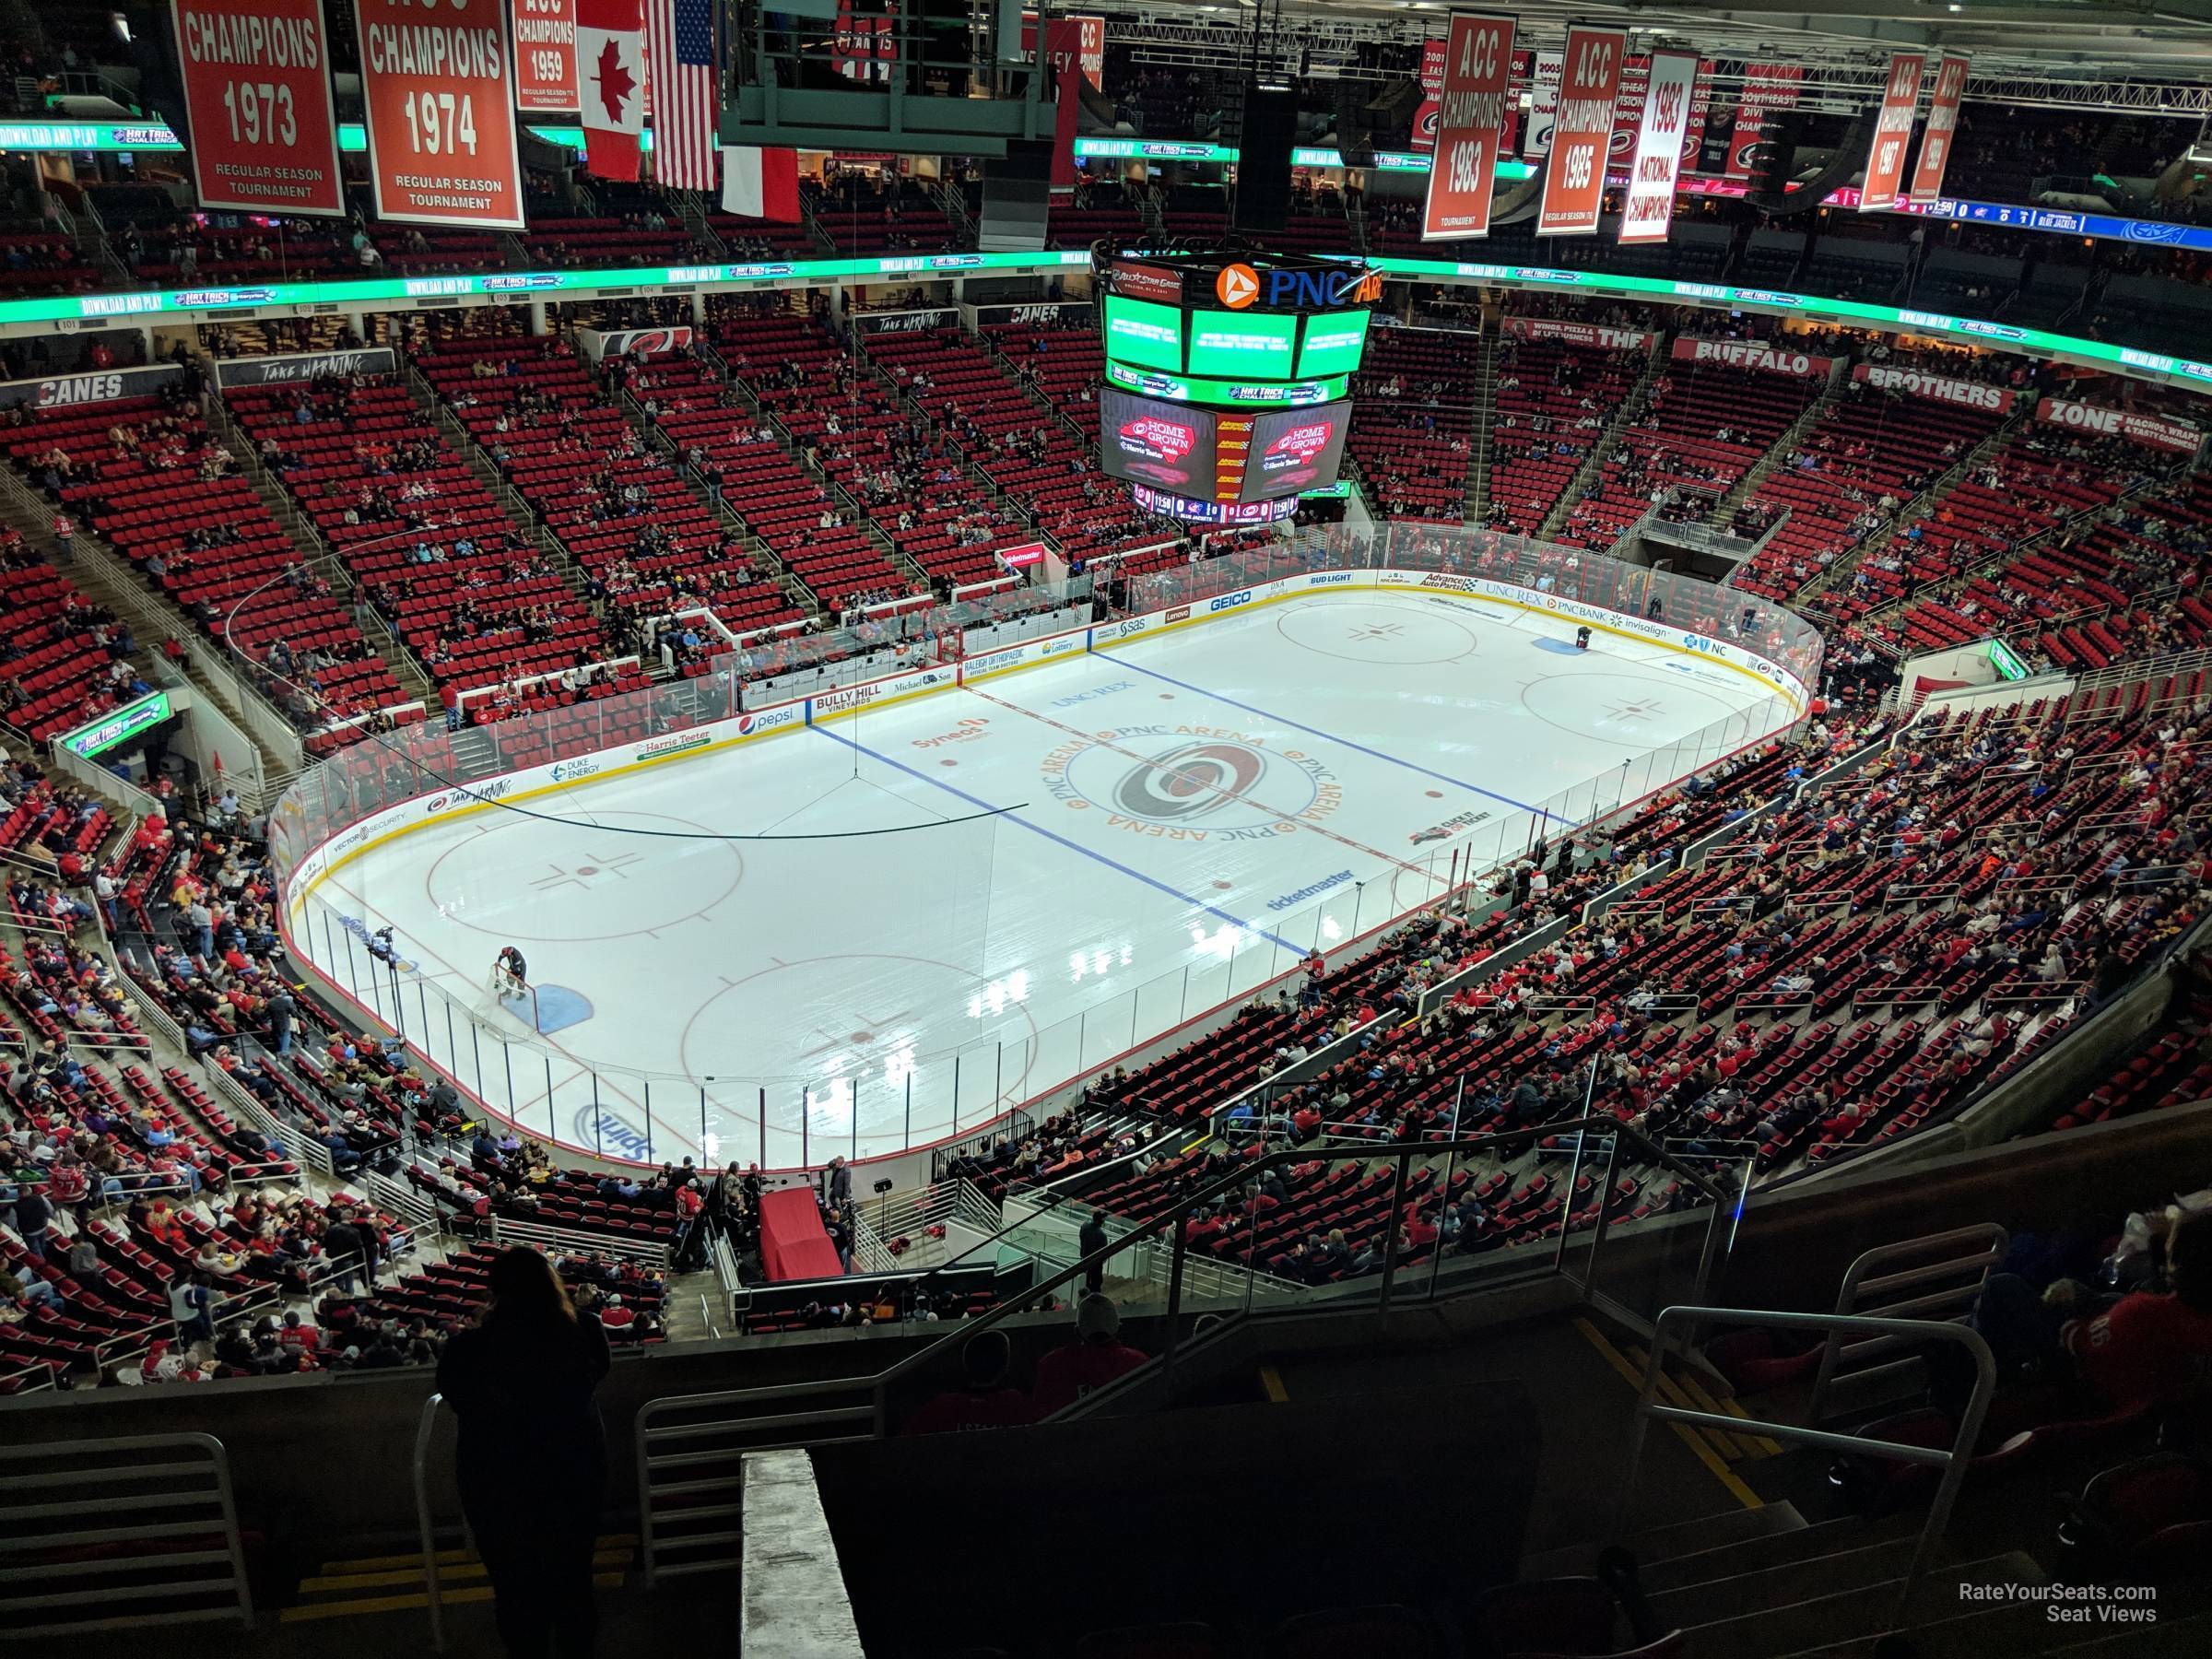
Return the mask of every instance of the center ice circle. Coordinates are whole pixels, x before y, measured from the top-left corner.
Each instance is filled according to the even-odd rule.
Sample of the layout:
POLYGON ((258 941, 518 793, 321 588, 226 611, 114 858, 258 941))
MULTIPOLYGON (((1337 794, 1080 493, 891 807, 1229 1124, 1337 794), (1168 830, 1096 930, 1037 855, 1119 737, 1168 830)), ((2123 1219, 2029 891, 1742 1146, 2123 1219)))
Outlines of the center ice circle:
POLYGON ((1082 801, 1119 817, 1172 828, 1213 831, 1263 829, 1290 820, 1314 804, 1320 791, 1316 779, 1299 764, 1298 751, 1275 751, 1238 738, 1185 730, 1170 734, 1145 732, 1111 734, 1079 752, 1066 766, 1066 782, 1082 801))

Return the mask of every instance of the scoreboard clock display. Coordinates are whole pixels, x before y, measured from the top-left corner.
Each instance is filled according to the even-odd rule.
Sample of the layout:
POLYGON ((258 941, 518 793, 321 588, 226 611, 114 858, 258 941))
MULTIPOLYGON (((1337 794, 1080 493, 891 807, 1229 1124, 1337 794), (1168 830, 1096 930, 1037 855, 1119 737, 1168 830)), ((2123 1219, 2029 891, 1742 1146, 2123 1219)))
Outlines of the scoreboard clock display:
POLYGON ((1298 497, 1326 492, 1335 484, 1351 411, 1348 378, 1359 368, 1382 278, 1360 261, 1315 255, 1117 250, 1102 244, 1093 252, 1107 385, 1100 394, 1102 469, 1140 491, 1138 500, 1183 518, 1245 523, 1294 512, 1298 497))

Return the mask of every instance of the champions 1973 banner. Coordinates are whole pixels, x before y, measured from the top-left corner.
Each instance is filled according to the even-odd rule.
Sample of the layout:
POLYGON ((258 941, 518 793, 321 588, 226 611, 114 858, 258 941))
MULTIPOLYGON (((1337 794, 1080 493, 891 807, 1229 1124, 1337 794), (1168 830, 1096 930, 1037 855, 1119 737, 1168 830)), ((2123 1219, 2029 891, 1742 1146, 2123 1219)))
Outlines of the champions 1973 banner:
POLYGON ((321 0, 171 0, 186 110, 190 155, 198 203, 207 208, 275 215, 342 216, 345 212, 328 48, 321 0))

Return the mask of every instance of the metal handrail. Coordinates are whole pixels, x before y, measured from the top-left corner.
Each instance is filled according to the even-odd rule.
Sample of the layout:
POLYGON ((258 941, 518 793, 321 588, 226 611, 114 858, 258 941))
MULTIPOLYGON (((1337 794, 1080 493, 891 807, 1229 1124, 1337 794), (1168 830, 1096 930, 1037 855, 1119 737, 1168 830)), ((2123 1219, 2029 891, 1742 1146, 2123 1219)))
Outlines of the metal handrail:
POLYGON ((1941 1477, 1903 1580, 1899 1609, 1907 1606, 1935 1543, 1944 1533, 1996 1384, 1995 1360, 1985 1340, 1971 1327, 1947 1322, 1675 1305, 1660 1312, 1639 1394, 1635 1422, 1618 1502, 1624 1510, 1637 1476, 1650 1421, 1656 1420, 1731 1433, 1764 1436, 1781 1441, 1942 1468, 1941 1477), (1828 1332, 1830 1339, 1848 1335, 1911 1342, 1949 1342, 1965 1347, 1976 1367, 1975 1382, 1951 1447, 1917 1446, 1855 1434, 1654 1404, 1670 1328, 1695 1327, 1711 1322, 1739 1327, 1828 1332))
POLYGON ((419 1547, 423 1561, 427 1608, 433 1651, 441 1653, 445 1651, 441 1588, 428 1490, 428 1453, 443 1394, 434 1392, 425 1402, 419 1418, 412 1453, 411 1468, 419 1547))
MULTIPOLYGON (((1833 1312, 1838 1315, 1921 1319, 1946 1308, 1968 1312, 1978 1300, 1990 1272, 2004 1261, 2010 1234, 1998 1224, 1983 1223, 1872 1247, 1852 1262, 1840 1287, 1833 1312), (1947 1284, 1947 1289, 1900 1297, 1900 1292, 1920 1292, 1923 1286, 1947 1284), (1878 1271, 1907 1261, 1918 1265, 1891 1271, 1878 1271), (1956 1246, 1959 1253, 1942 1254, 1956 1246)), ((1843 1359, 1865 1360, 1897 1345, 1880 1341, 1847 1347, 1833 1332, 1825 1344, 1807 1406, 1808 1420, 1821 1420, 1828 1391, 1843 1359)))
MULTIPOLYGON (((718 1425, 656 1426, 661 1415, 776 1403, 777 1409, 756 1418, 735 1415, 726 1421, 763 1430, 837 1429, 842 1438, 881 1439, 888 1431, 890 1390, 900 1379, 943 1359, 947 1351, 1029 1308, 1061 1287, 1077 1282, 1114 1257, 1170 1230, 1172 1235, 1162 1351, 1152 1363, 1170 1367, 1176 1356, 1187 1259, 1182 1217, 1237 1191, 1268 1171, 1314 1160, 1313 1148, 1274 1151, 1241 1162, 1229 1175, 1181 1198, 1155 1217, 982 1315, 950 1326, 944 1336, 870 1376, 670 1396, 648 1402, 639 1412, 634 1429, 641 1547, 649 1583, 659 1571, 705 1571, 701 1562, 658 1567, 653 1503, 654 1442, 695 1438, 718 1425)), ((1522 1147, 1547 1137, 1572 1137, 1579 1164, 1584 1147, 1607 1153, 1606 1191, 1612 1187, 1623 1147, 1675 1175, 1712 1202, 1694 1292, 1702 1295, 1719 1251, 1721 1218, 1736 1215, 1745 1188, 1722 1184, 1623 1122, 1600 1114, 1443 1141, 1389 1142, 1346 1154, 1373 1164, 1395 1159, 1390 1229, 1379 1288, 1379 1308, 1388 1312, 1399 1276, 1396 1218, 1405 1206, 1406 1182, 1415 1159, 1449 1158, 1510 1146, 1522 1147)), ((1597 1259, 1612 1219, 1611 1206, 1602 1206, 1590 1235, 1590 1253, 1580 1286, 1585 1298, 1594 1291, 1597 1259)), ((669 1452, 660 1458, 670 1469, 699 1469, 713 1453, 669 1452)), ((727 1482, 699 1477, 685 1480, 686 1494, 697 1499, 727 1482)), ((1564 1224, 1561 1243, 1543 1270, 1562 1272, 1564 1224)), ((1432 1268, 1424 1294, 1438 1290, 1432 1268)), ((1250 1300, 1230 1316, 1251 1312, 1250 1300)))

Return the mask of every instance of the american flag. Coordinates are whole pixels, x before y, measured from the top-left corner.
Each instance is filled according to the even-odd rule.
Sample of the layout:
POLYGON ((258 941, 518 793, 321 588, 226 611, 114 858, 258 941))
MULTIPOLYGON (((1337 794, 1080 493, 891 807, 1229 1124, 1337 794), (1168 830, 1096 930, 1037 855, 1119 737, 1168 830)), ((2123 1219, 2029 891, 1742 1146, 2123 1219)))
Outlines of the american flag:
POLYGON ((646 0, 647 65, 653 117, 654 175, 665 187, 709 191, 714 188, 718 120, 718 77, 714 48, 712 0, 646 0))

